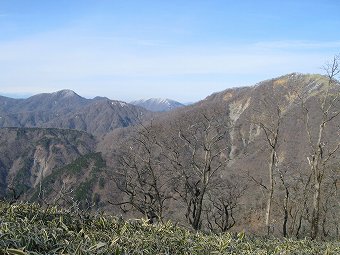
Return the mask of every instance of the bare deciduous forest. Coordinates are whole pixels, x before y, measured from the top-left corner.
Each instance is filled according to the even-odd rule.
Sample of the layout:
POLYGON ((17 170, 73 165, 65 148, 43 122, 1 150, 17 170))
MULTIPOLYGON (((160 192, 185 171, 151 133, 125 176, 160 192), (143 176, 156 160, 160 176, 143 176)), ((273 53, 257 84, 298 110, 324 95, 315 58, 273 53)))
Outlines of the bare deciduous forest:
POLYGON ((119 152, 116 156, 118 165, 113 171, 118 189, 123 193, 123 201, 115 204, 121 207, 123 213, 137 212, 148 219, 150 224, 169 220, 190 226, 195 230, 211 231, 216 233, 246 229, 252 233, 297 238, 326 239, 339 238, 339 158, 340 154, 339 125, 340 88, 336 78, 339 73, 338 57, 325 66, 326 75, 315 78, 296 74, 269 81, 270 85, 254 87, 253 90, 265 89, 259 94, 244 95, 232 102, 228 102, 228 92, 223 94, 227 103, 214 104, 214 108, 206 101, 186 111, 174 111, 163 117, 144 122, 135 128, 119 147, 119 152), (241 134, 248 128, 248 134, 241 134))

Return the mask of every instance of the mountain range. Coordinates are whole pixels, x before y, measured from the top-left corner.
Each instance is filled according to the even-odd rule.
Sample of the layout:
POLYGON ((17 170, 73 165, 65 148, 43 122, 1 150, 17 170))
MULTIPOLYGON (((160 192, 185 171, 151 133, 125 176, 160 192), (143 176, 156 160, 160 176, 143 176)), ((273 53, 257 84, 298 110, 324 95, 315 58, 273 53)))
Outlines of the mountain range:
POLYGON ((53 93, 46 93, 40 94, 24 99, 15 99, 4 97, 0 97, 0 127, 35 127, 52 128, 73 129, 85 131, 95 135, 102 135, 114 129, 133 125, 152 115, 152 113, 142 108, 124 102, 112 100, 104 97, 96 97, 93 99, 86 99, 78 95, 74 92, 70 90, 63 90, 53 93))
MULTIPOLYGON (((118 203, 129 198, 117 187, 117 173, 122 170, 122 160, 127 154, 135 160, 140 160, 156 145, 157 154, 169 152, 160 164, 161 157, 154 160, 165 171, 171 168, 170 175, 176 167, 192 168, 185 163, 174 164, 174 157, 190 160, 190 146, 186 146, 182 136, 193 130, 200 132, 202 125, 210 129, 207 120, 213 119, 225 133, 224 142, 219 144, 225 164, 219 175, 219 183, 234 183, 239 187, 244 187, 244 193, 234 210, 233 219, 237 222, 233 229, 247 231, 253 233, 263 233, 263 223, 268 185, 268 163, 270 159, 271 142, 266 131, 273 130, 280 115, 280 125, 276 156, 279 164, 274 175, 276 188, 272 214, 272 227, 276 233, 281 231, 281 223, 284 216, 284 209, 289 211, 289 229, 291 236, 298 236, 306 232, 310 213, 301 201, 302 187, 309 187, 310 165, 312 145, 318 132, 318 124, 322 116, 319 103, 325 92, 336 95, 340 92, 339 83, 327 91, 328 77, 320 75, 302 74, 294 73, 263 81, 249 87, 234 88, 212 94, 205 99, 189 106, 175 105, 180 106, 174 111, 166 111, 170 108, 146 108, 104 98, 85 99, 69 90, 65 90, 49 94, 41 94, 25 99, 13 99, 0 96, 0 156, 0 195, 8 198, 13 197, 13 188, 18 193, 22 193, 21 199, 35 201, 43 199, 50 201, 59 196, 61 191, 65 194, 73 194, 72 198, 84 206, 92 204, 110 212, 121 213, 118 203), (143 139, 151 139, 145 145, 148 151, 136 146, 140 134, 145 135, 143 139), (285 190, 290 192, 287 204, 282 204, 285 199, 285 190), (157 114, 152 111, 162 111, 157 114)), ((340 167, 340 156, 337 150, 326 164, 329 169, 323 188, 324 193, 333 192, 337 194, 322 202, 322 218, 325 230, 334 235, 339 224, 339 207, 336 203, 339 195, 335 191, 340 183, 336 176, 340 167)), ((324 141, 324 153, 329 152, 339 140, 338 120, 327 125, 324 141)), ((185 224, 183 217, 184 206, 178 197, 166 206, 168 218, 185 224)), ((125 209, 126 216, 135 217, 142 215, 125 209)), ((171 104, 171 101, 151 100, 149 105, 160 103, 171 104)), ((335 96, 331 105, 340 110, 339 102, 335 96)), ((199 138, 196 132, 187 142, 191 143, 199 138)), ((173 184, 165 182, 164 185, 170 189, 173 184)), ((164 173, 160 175, 164 180, 168 176, 164 173)), ((63 200, 61 204, 65 205, 69 202, 63 200)), ((146 102, 132 102, 140 105, 146 102)))

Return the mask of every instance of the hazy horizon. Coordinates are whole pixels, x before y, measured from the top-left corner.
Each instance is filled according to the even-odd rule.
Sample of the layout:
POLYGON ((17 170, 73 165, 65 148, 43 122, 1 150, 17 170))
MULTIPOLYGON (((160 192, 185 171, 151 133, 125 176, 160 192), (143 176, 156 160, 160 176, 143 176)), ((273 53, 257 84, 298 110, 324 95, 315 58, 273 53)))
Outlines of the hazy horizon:
MULTIPOLYGON (((15 99, 26 99, 33 96, 40 94, 48 93, 52 93, 64 90, 71 90, 67 88, 59 90, 48 92, 42 92, 34 94, 23 94, 17 93, 18 94, 5 93, 0 93, 0 96, 2 96, 15 99)), ((128 101, 122 100, 118 98, 111 98, 107 96, 103 95, 85 96, 84 96, 80 93, 76 91, 72 90, 74 92, 78 95, 84 98, 89 99, 93 99, 96 97, 106 97, 111 100, 122 101, 128 103, 135 101, 153 99, 168 99, 178 101, 174 99, 166 97, 167 98, 160 98, 162 97, 156 98, 138 98, 128 101)), ((197 102, 204 99, 205 98, 203 98, 196 101, 187 101, 183 102, 179 101, 177 102, 184 104, 189 104, 197 102)), ((210 95, 210 94, 206 96, 206 97, 210 95)), ((212 92, 215 93, 217 92, 212 92)))
MULTIPOLYGON (((73 90, 74 89, 64 88, 54 91, 43 91, 36 93, 27 94, 15 93, 14 94, 8 93, 1 93, 0 91, 0 96, 3 96, 15 99, 26 99, 32 96, 34 96, 38 94, 51 93, 57 92, 63 90, 71 90, 81 97, 88 99, 92 99, 96 97, 105 97, 111 100, 114 100, 121 101, 129 103, 135 101, 141 100, 156 99, 167 99, 174 100, 180 103, 185 104, 191 104, 203 100, 207 97, 215 93, 218 93, 223 91, 227 89, 230 89, 242 87, 249 87, 254 86, 261 82, 263 82, 267 80, 274 79, 282 76, 282 75, 278 75, 280 76, 272 77, 259 81, 258 81, 253 84, 246 85, 242 86, 231 86, 224 89, 218 91, 214 91, 197 100, 193 101, 182 101, 175 99, 177 98, 163 97, 141 97, 132 99, 128 101, 123 99, 117 98, 113 98, 109 96, 105 95, 99 95, 85 96, 81 94, 81 92, 73 90)), ((288 74, 283 74, 283 75, 287 75, 288 74)), ((306 74, 308 73, 303 73, 306 74)))

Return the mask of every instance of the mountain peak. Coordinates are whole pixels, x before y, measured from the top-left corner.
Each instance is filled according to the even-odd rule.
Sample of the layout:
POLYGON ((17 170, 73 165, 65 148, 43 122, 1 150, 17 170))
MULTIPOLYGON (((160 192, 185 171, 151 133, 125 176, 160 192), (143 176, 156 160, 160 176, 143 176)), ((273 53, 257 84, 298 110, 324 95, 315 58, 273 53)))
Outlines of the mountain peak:
POLYGON ((52 93, 52 95, 60 96, 64 98, 77 96, 78 97, 80 96, 73 91, 69 89, 65 89, 63 90, 62 90, 52 93))
POLYGON ((148 110, 156 112, 163 112, 172 110, 176 108, 184 106, 184 105, 176 101, 170 99, 158 98, 152 98, 148 99, 143 99, 135 101, 130 102, 131 104, 142 107, 148 110))

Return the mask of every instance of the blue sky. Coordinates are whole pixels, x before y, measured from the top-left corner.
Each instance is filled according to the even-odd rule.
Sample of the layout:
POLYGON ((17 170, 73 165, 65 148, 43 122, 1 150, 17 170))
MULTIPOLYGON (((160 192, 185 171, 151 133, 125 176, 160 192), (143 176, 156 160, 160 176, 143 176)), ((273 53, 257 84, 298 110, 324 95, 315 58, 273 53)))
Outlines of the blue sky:
POLYGON ((20 97, 43 92, 51 92, 66 88, 73 90, 82 96, 90 98, 98 95, 125 101, 143 98, 158 97, 174 99, 183 102, 199 101, 212 93, 231 87, 252 85, 262 80, 293 72, 312 73, 322 73, 321 66, 336 54, 340 53, 340 34, 338 30, 340 26, 340 2, 336 0, 307 1, 303 0, 270 0, 266 1, 242 0, 109 0, 0 0, 0 95, 20 97))

